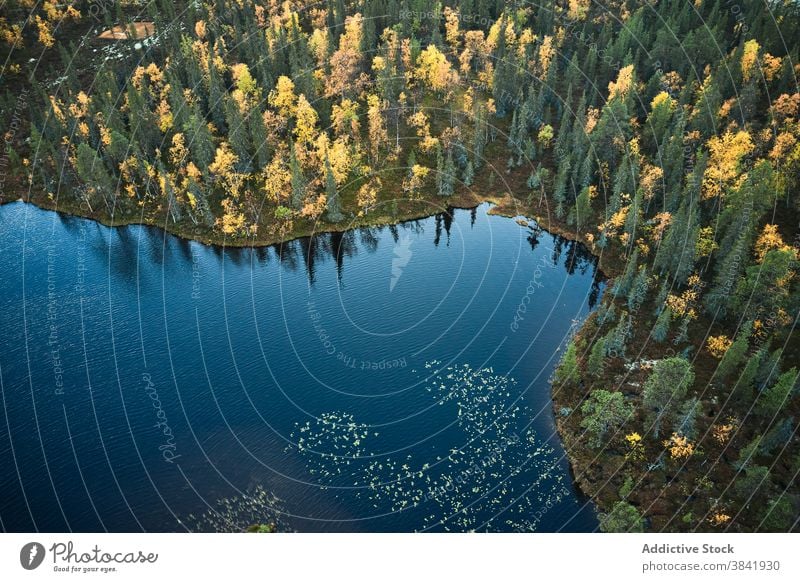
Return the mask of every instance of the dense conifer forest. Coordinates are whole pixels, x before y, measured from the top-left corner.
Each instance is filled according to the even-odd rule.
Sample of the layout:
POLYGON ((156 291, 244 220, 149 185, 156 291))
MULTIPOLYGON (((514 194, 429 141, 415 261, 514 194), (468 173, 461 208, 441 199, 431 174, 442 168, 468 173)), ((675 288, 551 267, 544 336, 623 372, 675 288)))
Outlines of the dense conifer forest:
POLYGON ((110 223, 149 222, 182 236, 231 245, 265 244, 314 232, 391 222, 492 199, 498 212, 537 218, 541 226, 587 243, 612 281, 599 307, 571 340, 553 378, 554 413, 580 488, 599 504, 603 531, 789 531, 800 527, 800 458, 797 319, 800 308, 800 89, 800 4, 791 0, 630 0, 452 1, 394 0, 256 1, 234 0, 75 2, 12 0, 0 12, 2 201, 23 200, 110 223))

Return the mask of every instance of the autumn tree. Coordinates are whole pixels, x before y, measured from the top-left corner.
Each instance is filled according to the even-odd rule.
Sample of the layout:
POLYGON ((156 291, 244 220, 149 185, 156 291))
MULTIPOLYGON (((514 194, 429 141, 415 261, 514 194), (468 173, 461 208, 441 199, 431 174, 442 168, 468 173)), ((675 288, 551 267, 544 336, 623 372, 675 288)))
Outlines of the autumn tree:
POLYGON ((373 177, 362 185, 359 189, 356 196, 356 200, 360 210, 359 215, 366 215, 372 207, 376 204, 378 195, 382 187, 382 183, 379 177, 373 177))
POLYGON ((330 73, 326 79, 325 93, 327 97, 351 95, 357 94, 364 83, 360 76, 362 64, 362 56, 361 45, 363 34, 363 18, 360 12, 346 18, 344 25, 344 32, 339 38, 339 48, 330 56, 330 73))
POLYGON ((703 198, 713 198, 721 195, 740 177, 742 158, 753 151, 754 145, 748 132, 742 130, 735 133, 729 131, 720 136, 713 136, 708 142, 708 147, 710 154, 708 163, 703 180, 703 198))
POLYGON ((370 147, 370 157, 373 163, 377 163, 380 151, 386 148, 389 138, 383 111, 388 106, 384 101, 383 104, 376 95, 369 95, 367 99, 368 136, 370 147))
POLYGON ((417 59, 416 65, 415 76, 423 86, 439 94, 443 94, 454 85, 458 82, 458 76, 447 59, 445 55, 441 53, 435 45, 430 45, 421 52, 417 59))

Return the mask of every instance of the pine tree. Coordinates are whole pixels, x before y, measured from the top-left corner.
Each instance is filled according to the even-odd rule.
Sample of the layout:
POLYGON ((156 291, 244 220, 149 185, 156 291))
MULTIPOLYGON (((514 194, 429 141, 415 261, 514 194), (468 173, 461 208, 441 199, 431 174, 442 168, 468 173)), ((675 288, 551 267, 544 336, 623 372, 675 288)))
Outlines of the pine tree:
POLYGON ((599 518, 601 531, 608 533, 635 533, 644 531, 644 519, 639 511, 632 505, 625 501, 618 501, 614 505, 609 513, 600 513, 599 518))
POLYGON ((226 96, 223 105, 226 123, 228 128, 228 141, 238 160, 236 170, 241 173, 246 173, 252 170, 249 139, 246 125, 237 105, 232 98, 226 96))
POLYGON ((625 270, 623 274, 614 285, 613 292, 616 297, 627 297, 638 273, 638 263, 639 251, 637 247, 627 260, 625 270))
POLYGON ((733 373, 737 370, 743 360, 749 345, 749 339, 753 324, 747 323, 741 330, 734 341, 725 352, 716 370, 715 377, 720 381, 724 381, 733 373))
MULTIPOLYGON (((81 179, 88 185, 87 191, 94 190, 104 196, 104 201, 110 210, 111 206, 111 199, 114 195, 115 183, 107 171, 103 162, 95 150, 85 143, 80 143, 77 149, 76 164, 76 170, 81 179)), ((87 192, 85 199, 89 207, 91 211, 92 209, 90 197, 87 192)))
POLYGON ((250 141, 253 145, 255 151, 253 155, 256 162, 257 162, 256 169, 261 170, 267 166, 272 153, 269 148, 266 128, 261 114, 257 109, 248 113, 246 120, 250 141))
POLYGON ((759 490, 763 490, 769 483, 769 468, 757 465, 750 465, 738 474, 732 488, 733 494, 739 499, 748 503, 756 496, 759 490))
POLYGON ((774 424, 772 428, 763 436, 759 446, 759 455, 770 456, 778 449, 782 449, 792 440, 795 430, 795 419, 792 417, 788 417, 774 424))
POLYGON ((702 409, 698 398, 690 398, 682 404, 675 421, 673 425, 673 431, 691 440, 697 439, 697 425, 696 427, 697 418, 702 409))
POLYGON ((590 376, 597 377, 601 376, 605 368, 606 352, 605 341, 603 338, 599 338, 594 344, 590 353, 586 366, 587 372, 590 376))
POLYGON ((646 265, 642 265, 632 283, 630 292, 628 295, 628 307, 631 313, 637 312, 646 298, 649 287, 649 277, 648 270, 646 265))
POLYGON ((554 380, 560 385, 577 383, 580 378, 577 360, 577 351, 574 342, 570 342, 558 367, 555 372, 554 380))
MULTIPOLYGON (((656 306, 653 314, 658 315, 667 307, 665 303, 669 294, 670 288, 669 283, 667 278, 663 278, 661 285, 659 286, 659 290, 654 302, 656 306)), ((656 276, 656 281, 658 278, 656 276)))
POLYGON ((625 358, 626 348, 626 343, 631 334, 631 323, 630 318, 627 313, 623 311, 615 327, 603 338, 604 342, 606 355, 611 357, 620 358, 625 358))
MULTIPOLYGON (((291 203, 293 208, 298 210, 302 208, 305 199, 306 191, 306 181, 299 163, 297 159, 294 143, 290 140, 290 155, 289 162, 291 178, 291 187, 292 191, 291 198, 291 203)), ((326 167, 326 189, 327 187, 327 165, 326 167)))
POLYGON ((737 315, 751 319, 764 317, 771 313, 787 312, 794 298, 790 282, 800 265, 797 259, 795 250, 787 247, 770 250, 765 254, 761 263, 747 267, 745 276, 736 286, 730 306, 737 315))
POLYGON ((782 348, 778 348, 768 355, 769 357, 762 358, 756 377, 756 385, 760 391, 774 382, 781 374, 781 368, 782 348))
POLYGON ((452 195, 454 191, 455 174, 456 170, 453 158, 452 148, 449 148, 446 155, 442 155, 441 149, 437 153, 437 175, 438 195, 448 197, 452 195))
POLYGON ((656 362, 651 374, 645 382, 643 390, 643 404, 648 413, 648 422, 653 428, 654 436, 658 438, 663 423, 672 416, 680 405, 689 387, 694 381, 694 372, 689 362, 681 358, 670 358, 656 362))
POLYGON ((563 218, 566 211, 567 196, 566 198, 568 176, 569 172, 569 160, 565 159, 559 164, 559 168, 556 177, 553 194, 553 199, 556 206, 555 213, 558 218, 563 218))
POLYGON ((581 413, 585 416, 580 426, 585 429, 589 436, 589 446, 595 448, 602 446, 604 440, 610 431, 617 429, 633 415, 633 405, 625 401, 624 396, 619 392, 612 392, 604 390, 593 390, 587 399, 581 407, 581 413))
POLYGON ((325 158, 325 177, 326 195, 327 199, 326 204, 326 219, 330 222, 336 223, 342 220, 343 216, 341 212, 338 189, 331 165, 327 155, 325 158))
POLYGON ((764 391, 759 397, 755 406, 755 413, 762 418, 771 418, 777 414, 788 405, 795 392, 798 376, 798 372, 796 368, 792 368, 780 376, 773 386, 764 391))
POLYGON ((195 111, 189 117, 186 125, 184 131, 193 162, 199 168, 206 174, 208 174, 208 168, 214 160, 215 153, 215 149, 212 136, 207 126, 195 111))
POLYGON ((780 494, 777 498, 770 499, 765 508, 761 523, 758 531, 785 533, 796 523, 797 516, 795 506, 791 498, 785 492, 780 494))
POLYGON ((488 138, 488 131, 486 113, 484 106, 479 106, 476 115, 474 126, 473 144, 472 144, 474 168, 477 170, 482 166, 484 159, 484 152, 488 138))
POLYGON ((575 217, 575 223, 580 231, 582 230, 588 225, 591 218, 591 210, 590 187, 584 187, 576 200, 574 211, 575 217))
POLYGON ((662 310, 657 319, 652 331, 651 336, 655 341, 660 343, 664 341, 668 335, 672 319, 672 312, 670 308, 667 307, 662 310))
POLYGON ((474 181, 474 170, 473 165, 471 160, 468 160, 463 173, 462 180, 465 186, 469 187, 473 185, 474 181))
POLYGON ((743 370, 737 379, 736 379, 729 397, 732 404, 749 409, 754 397, 753 390, 757 373, 762 361, 766 354, 766 350, 762 348, 748 358, 747 362, 743 370))
POLYGON ((696 250, 696 242, 699 229, 698 220, 698 211, 692 197, 685 197, 662 241, 658 248, 653 265, 660 274, 669 273, 677 284, 685 284, 694 269, 696 250))
POLYGON ((742 470, 753 462, 758 454, 758 451, 762 438, 761 434, 757 434, 751 441, 740 449, 738 458, 734 463, 734 467, 738 470, 742 470))

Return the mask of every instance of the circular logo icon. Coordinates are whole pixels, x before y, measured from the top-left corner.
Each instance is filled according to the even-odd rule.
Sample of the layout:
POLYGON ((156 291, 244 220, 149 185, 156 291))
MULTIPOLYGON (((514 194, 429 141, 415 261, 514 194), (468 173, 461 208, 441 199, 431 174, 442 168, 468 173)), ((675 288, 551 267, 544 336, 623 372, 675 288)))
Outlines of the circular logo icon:
POLYGON ((30 542, 23 546, 20 552, 20 562, 23 568, 27 570, 33 570, 40 566, 45 557, 45 549, 43 545, 37 542, 30 542))

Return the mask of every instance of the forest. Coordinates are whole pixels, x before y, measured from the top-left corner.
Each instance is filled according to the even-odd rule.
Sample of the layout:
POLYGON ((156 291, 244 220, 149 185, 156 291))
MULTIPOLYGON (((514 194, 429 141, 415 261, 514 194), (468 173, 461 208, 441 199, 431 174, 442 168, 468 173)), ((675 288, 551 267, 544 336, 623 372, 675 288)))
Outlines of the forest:
POLYGON ((571 339, 552 379, 554 412, 579 487, 598 504, 602 531, 788 531, 800 529, 800 457, 797 319, 800 312, 800 64, 800 4, 792 0, 603 0, 494 1, 330 0, 66 1, 11 0, 0 12, 0 129, 5 137, 0 167, 0 201, 24 200, 113 224, 148 223, 185 237, 236 246, 272 243, 315 232, 327 232, 424 216, 491 200, 499 213, 536 219, 541 226, 587 244, 612 282, 595 312, 571 339))

